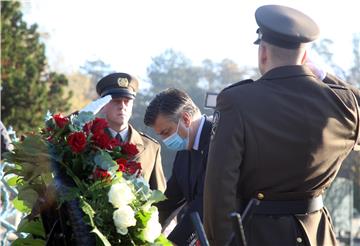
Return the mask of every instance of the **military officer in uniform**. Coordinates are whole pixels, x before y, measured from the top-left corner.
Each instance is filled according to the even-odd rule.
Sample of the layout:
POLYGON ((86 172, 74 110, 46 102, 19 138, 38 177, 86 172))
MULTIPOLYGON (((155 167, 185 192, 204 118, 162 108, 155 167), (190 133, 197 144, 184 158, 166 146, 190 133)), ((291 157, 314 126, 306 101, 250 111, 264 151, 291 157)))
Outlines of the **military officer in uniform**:
POLYGON ((132 114, 133 103, 138 90, 139 82, 135 77, 126 73, 112 73, 100 79, 96 86, 97 93, 101 97, 105 97, 109 95, 112 97, 111 101, 104 106, 99 113, 103 114, 109 123, 109 133, 123 142, 128 142, 136 145, 139 151, 134 160, 141 163, 142 169, 142 173, 147 181, 149 182, 151 189, 157 189, 164 192, 166 185, 166 180, 163 171, 160 152, 160 144, 155 140, 143 133, 138 131, 132 126, 128 122, 132 114))
POLYGON ((312 19, 296 9, 277 5, 265 5, 257 9, 255 15, 258 26, 258 65, 262 76, 257 81, 247 80, 236 83, 226 88, 218 95, 211 140, 205 181, 204 202, 204 227, 211 245, 225 245, 234 230, 228 214, 235 211, 242 212, 252 198, 260 199, 260 205, 253 208, 252 216, 244 226, 245 234, 248 245, 336 245, 337 243, 329 213, 323 205, 321 194, 331 185, 342 163, 357 142, 359 126, 358 104, 354 94, 343 82, 327 75, 323 82, 317 78, 305 64, 306 58, 306 44, 316 39, 320 33, 318 27, 312 19))
POLYGON ((203 214, 203 194, 205 174, 212 124, 208 117, 201 114, 200 110, 194 103, 187 93, 177 89, 171 88, 163 91, 156 95, 147 108, 144 119, 144 123, 152 128, 160 137, 166 146, 173 151, 177 151, 173 166, 172 174, 167 183, 167 188, 165 192, 167 199, 157 204, 160 222, 163 225, 171 214, 183 206, 183 214, 177 225, 167 237, 177 245, 195 245, 197 240, 192 222, 190 216, 191 212, 198 212, 201 219, 203 214))

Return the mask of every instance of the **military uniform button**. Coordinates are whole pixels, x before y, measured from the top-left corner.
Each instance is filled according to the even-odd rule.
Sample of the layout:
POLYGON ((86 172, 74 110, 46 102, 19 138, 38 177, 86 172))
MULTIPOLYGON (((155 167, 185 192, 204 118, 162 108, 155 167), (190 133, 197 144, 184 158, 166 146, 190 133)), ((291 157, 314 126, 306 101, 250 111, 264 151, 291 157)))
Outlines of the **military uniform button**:
POLYGON ((297 237, 296 240, 298 243, 302 243, 302 241, 303 241, 301 237, 297 237))
POLYGON ((264 199, 264 194, 259 192, 257 195, 257 198, 260 200, 264 199))

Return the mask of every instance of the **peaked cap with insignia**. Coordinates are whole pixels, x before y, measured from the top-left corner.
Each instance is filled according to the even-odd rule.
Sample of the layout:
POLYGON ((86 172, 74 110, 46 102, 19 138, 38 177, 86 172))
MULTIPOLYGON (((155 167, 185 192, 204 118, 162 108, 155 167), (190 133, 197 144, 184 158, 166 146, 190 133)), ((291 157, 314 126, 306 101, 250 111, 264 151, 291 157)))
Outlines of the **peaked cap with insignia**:
POLYGON ((303 44, 313 41, 318 38, 320 32, 318 26, 310 17, 295 9, 289 7, 278 5, 265 5, 258 8, 255 13, 255 18, 259 27, 257 31, 258 35, 258 39, 253 43, 259 44, 261 40, 265 41, 276 46, 289 49, 294 49, 299 47, 303 44))
POLYGON ((113 98, 126 97, 133 99, 134 99, 138 90, 139 82, 135 77, 130 75, 131 74, 123 73, 112 73, 100 79, 96 86, 96 90, 99 96, 102 97, 109 95, 113 98))

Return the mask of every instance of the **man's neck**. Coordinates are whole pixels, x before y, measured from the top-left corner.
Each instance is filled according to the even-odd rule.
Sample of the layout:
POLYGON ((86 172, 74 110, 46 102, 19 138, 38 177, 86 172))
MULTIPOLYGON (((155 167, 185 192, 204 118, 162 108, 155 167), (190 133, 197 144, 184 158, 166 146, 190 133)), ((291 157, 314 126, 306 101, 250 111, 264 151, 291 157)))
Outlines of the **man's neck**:
POLYGON ((110 128, 115 131, 118 132, 120 132, 128 128, 128 124, 117 125, 111 124, 109 122, 109 128, 110 128))

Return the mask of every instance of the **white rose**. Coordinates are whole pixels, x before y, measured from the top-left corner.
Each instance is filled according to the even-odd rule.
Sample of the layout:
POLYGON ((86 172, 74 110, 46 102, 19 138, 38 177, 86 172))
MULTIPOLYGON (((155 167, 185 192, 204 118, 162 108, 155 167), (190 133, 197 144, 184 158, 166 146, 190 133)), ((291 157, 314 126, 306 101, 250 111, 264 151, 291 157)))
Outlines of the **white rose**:
POLYGON ((149 241, 147 242, 153 243, 157 237, 158 238, 160 236, 162 227, 158 220, 158 215, 159 215, 157 207, 152 206, 150 209, 152 212, 151 216, 145 228, 142 233, 143 233, 144 240, 149 241))
POLYGON ((135 226, 136 224, 135 213, 132 208, 128 205, 124 205, 114 211, 113 216, 114 223, 118 233, 125 235, 128 233, 128 229, 127 228, 131 226, 135 226))
POLYGON ((111 186, 110 190, 108 193, 109 202, 115 207, 118 208, 122 206, 130 204, 130 203, 136 198, 131 189, 126 182, 121 182, 115 184, 111 186))

